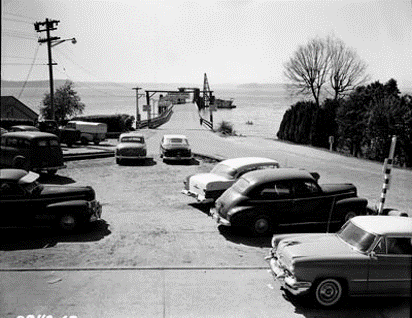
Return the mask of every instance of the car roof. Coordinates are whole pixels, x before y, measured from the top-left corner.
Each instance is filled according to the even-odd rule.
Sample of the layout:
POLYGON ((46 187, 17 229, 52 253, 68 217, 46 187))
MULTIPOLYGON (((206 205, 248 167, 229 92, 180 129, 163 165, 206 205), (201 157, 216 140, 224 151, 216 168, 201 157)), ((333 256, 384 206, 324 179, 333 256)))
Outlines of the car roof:
POLYGON ((268 158, 258 157, 241 157, 239 158, 235 158, 227 159, 223 161, 220 162, 220 164, 224 164, 234 168, 237 169, 243 166, 245 166, 262 163, 268 163, 279 164, 276 160, 268 158))
POLYGON ((35 130, 33 131, 38 131, 38 128, 34 126, 30 125, 15 125, 9 128, 30 128, 35 130))
POLYGON ((368 216, 358 216, 351 219, 351 222, 366 231, 380 235, 385 235, 394 236, 398 235, 407 236, 412 236, 412 218, 403 216, 397 216, 375 215, 370 215, 368 216))
POLYGON ((307 180, 315 180, 311 174, 307 171, 302 169, 292 168, 280 168, 276 169, 260 169, 245 173, 242 178, 246 179, 249 183, 254 185, 261 184, 269 182, 285 180, 294 180, 298 179, 307 180))
POLYGON ((170 139, 173 138, 177 138, 186 139, 188 138, 184 135, 176 134, 167 134, 162 137, 164 138, 170 139))
POLYGON ((58 138, 56 135, 49 133, 37 131, 19 131, 17 132, 8 132, 3 134, 2 137, 24 137, 30 139, 45 137, 51 138, 49 137, 58 138))
POLYGON ((3 180, 12 180, 17 181, 28 174, 29 173, 25 170, 21 169, 0 169, 0 179, 3 180))
POLYGON ((142 133, 132 132, 128 132, 126 133, 122 133, 119 137, 119 138, 131 136, 132 137, 143 137, 144 139, 144 135, 142 133))

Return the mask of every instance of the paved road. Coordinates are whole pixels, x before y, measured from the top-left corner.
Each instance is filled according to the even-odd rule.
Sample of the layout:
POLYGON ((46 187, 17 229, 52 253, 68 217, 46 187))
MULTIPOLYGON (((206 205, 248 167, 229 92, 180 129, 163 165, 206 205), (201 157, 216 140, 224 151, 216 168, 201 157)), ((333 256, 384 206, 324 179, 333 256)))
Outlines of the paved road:
MULTIPOLYGON (((257 268, 240 269, 224 268, 212 269, 208 268, 176 269, 168 268, 128 269, 50 269, 43 271, 0 271, 0 317, 56 317, 72 316, 80 318, 89 317, 306 317, 322 317, 375 318, 389 317, 393 318, 410 317, 410 304, 408 299, 377 299, 363 298, 350 300, 343 308, 336 310, 323 310, 291 300, 286 300, 277 283, 273 281, 266 268, 257 268)), ((245 156, 265 156, 277 159, 282 166, 303 167, 320 173, 322 182, 353 182, 358 186, 359 194, 366 197, 372 202, 379 197, 383 178, 380 165, 368 161, 344 157, 325 151, 262 139, 237 137, 222 138, 204 128, 200 127, 195 105, 176 105, 176 110, 170 122, 155 130, 144 130, 148 140, 149 153, 154 156, 158 156, 160 138, 164 133, 182 133, 187 135, 195 152, 226 158, 245 156)), ((387 204, 411 213, 412 201, 412 171, 394 169, 392 187, 389 193, 387 204)), ((31 251, 20 251, 25 254, 31 251)))

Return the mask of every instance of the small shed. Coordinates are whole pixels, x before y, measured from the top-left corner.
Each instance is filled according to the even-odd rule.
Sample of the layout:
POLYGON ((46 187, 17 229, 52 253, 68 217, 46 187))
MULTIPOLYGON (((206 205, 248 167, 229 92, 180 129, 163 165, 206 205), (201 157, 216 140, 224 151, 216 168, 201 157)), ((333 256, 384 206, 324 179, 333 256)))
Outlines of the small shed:
POLYGON ((1 107, 0 112, 2 120, 7 119, 29 120, 34 122, 38 120, 39 114, 38 114, 30 108, 13 96, 1 96, 1 107))

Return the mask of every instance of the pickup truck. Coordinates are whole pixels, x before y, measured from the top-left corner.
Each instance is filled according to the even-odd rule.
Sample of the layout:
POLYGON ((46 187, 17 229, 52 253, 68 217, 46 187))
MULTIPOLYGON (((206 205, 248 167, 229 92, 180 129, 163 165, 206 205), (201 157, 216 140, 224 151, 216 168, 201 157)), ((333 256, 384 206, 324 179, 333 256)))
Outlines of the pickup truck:
POLYGON ((52 120, 43 120, 45 121, 40 121, 37 123, 37 127, 40 131, 54 134, 58 136, 60 140, 60 143, 63 143, 70 147, 75 143, 79 141, 80 141, 81 136, 81 132, 79 130, 68 127, 59 127, 56 121, 52 120))

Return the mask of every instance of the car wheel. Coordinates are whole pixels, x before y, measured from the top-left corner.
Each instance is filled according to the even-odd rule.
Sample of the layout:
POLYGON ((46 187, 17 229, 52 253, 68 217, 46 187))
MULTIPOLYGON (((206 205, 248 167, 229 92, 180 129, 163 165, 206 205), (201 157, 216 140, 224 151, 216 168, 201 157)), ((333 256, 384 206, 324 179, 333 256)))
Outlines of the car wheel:
POLYGON ((88 139, 86 137, 82 137, 81 140, 81 142, 83 145, 87 145, 88 143, 88 139))
POLYGON ((75 230, 78 226, 78 221, 76 217, 71 214, 65 214, 61 216, 58 221, 58 227, 62 230, 66 232, 70 232, 75 230))
POLYGON ((262 236, 266 235, 270 233, 272 227, 270 219, 265 216, 259 216, 254 219, 253 220, 251 228, 252 232, 253 235, 258 236, 262 236))
POLYGON ((355 212, 351 211, 347 211, 346 213, 345 211, 345 217, 343 219, 343 224, 344 224, 352 218, 354 218, 357 214, 355 212))
POLYGON ((316 302, 320 305, 324 307, 330 307, 335 305, 339 303, 343 298, 344 292, 343 288, 341 284, 338 280, 332 278, 328 278, 320 281, 315 285, 314 294, 316 302))
POLYGON ((21 156, 17 156, 13 159, 12 166, 13 168, 18 169, 22 169, 28 171, 29 171, 29 165, 28 161, 25 157, 21 156))
POLYGON ((122 159, 116 158, 116 163, 120 165, 122 161, 120 160, 122 159))
POLYGON ((96 139, 93 141, 95 145, 99 145, 100 141, 99 139, 96 139))

